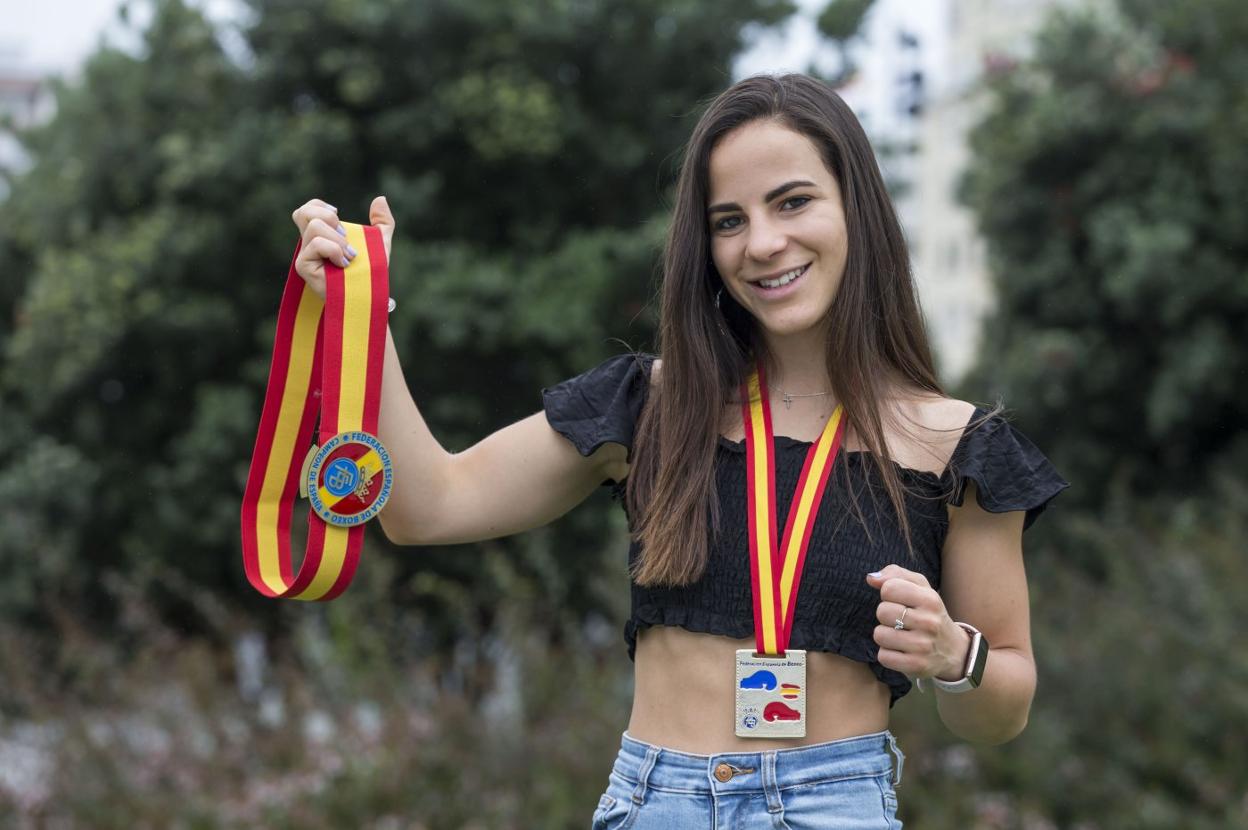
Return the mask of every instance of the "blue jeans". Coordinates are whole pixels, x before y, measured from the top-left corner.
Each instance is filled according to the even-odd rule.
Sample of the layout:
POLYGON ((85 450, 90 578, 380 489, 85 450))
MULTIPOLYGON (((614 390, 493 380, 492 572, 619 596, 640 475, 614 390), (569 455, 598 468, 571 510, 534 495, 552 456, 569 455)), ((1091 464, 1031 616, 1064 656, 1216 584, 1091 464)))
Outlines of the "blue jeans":
POLYGON ((774 830, 896 830, 903 825, 895 816, 897 804, 895 786, 900 784, 904 756, 890 731, 886 731, 790 749, 708 755, 684 753, 641 742, 624 733, 621 748, 592 821, 592 830, 693 828, 697 830, 727 830, 731 828, 770 828, 774 830), (889 750, 896 756, 895 774, 889 750))

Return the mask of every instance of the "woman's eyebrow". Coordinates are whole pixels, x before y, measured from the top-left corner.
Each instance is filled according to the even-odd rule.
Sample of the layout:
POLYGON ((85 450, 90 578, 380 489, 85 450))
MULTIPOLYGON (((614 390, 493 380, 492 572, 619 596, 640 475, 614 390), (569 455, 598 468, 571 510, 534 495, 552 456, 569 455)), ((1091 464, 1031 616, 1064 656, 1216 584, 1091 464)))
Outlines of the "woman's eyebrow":
MULTIPOLYGON (((764 197, 764 202, 770 202, 792 189, 805 186, 812 187, 816 186, 814 182, 803 180, 793 180, 785 183, 768 192, 764 197)), ((722 212, 729 212, 742 210, 737 203, 726 202, 714 205, 708 208, 707 215, 722 212)))

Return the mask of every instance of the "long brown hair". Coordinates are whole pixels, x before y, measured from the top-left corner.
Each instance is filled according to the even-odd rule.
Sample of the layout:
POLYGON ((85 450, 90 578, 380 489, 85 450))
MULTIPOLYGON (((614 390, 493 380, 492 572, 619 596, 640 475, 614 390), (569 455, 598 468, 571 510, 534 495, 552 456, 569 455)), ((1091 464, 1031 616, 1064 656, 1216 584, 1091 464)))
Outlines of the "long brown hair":
MULTIPOLYGON (((732 130, 757 120, 771 119, 811 139, 840 186, 847 226, 848 255, 840 287, 827 313, 830 333, 826 345, 830 386, 881 475, 911 553, 910 527, 900 477, 888 453, 880 410, 890 394, 905 386, 945 395, 936 377, 904 237, 868 139, 853 112, 829 86, 806 75, 755 76, 736 83, 712 101, 699 120, 686 147, 665 252, 658 335, 661 372, 648 397, 635 432, 625 500, 642 552, 631 573, 639 585, 684 585, 702 576, 708 556, 708 517, 712 535, 718 535, 720 520, 713 464, 725 403, 733 398, 755 356, 772 363, 752 316, 723 291, 719 308, 714 301, 723 284, 711 260, 707 210, 710 156, 717 143, 732 130)), ((847 483, 846 455, 843 451, 835 463, 847 483)), ((855 511, 866 525, 854 495, 855 511)))

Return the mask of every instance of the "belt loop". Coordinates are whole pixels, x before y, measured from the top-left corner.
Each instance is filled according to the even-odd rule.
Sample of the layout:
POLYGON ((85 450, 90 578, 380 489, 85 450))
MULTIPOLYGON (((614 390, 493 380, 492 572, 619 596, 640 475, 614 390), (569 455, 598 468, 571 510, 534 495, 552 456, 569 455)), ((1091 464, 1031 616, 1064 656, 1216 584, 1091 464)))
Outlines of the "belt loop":
POLYGON ((777 750, 767 750, 762 753, 761 760, 763 788, 767 802, 768 812, 773 814, 781 812, 784 808, 779 794, 776 770, 777 760, 777 750))
POLYGON ((661 752, 661 748, 652 745, 647 748, 646 756, 639 769, 638 777, 639 781, 632 794, 632 801, 639 806, 643 804, 649 776, 653 769, 661 752))
POLYGON ((896 765, 893 783, 894 787, 900 786, 905 757, 905 755, 899 747, 893 734, 889 731, 886 735, 890 748, 896 759, 896 765))

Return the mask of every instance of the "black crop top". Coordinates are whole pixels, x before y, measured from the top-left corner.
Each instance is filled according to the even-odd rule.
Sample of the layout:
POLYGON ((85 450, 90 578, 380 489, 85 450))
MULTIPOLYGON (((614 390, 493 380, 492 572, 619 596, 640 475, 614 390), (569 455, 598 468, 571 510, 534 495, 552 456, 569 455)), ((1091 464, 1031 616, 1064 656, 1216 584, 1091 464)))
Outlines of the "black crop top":
MULTIPOLYGON (((940 474, 897 466, 905 491, 916 561, 911 561, 881 477, 865 451, 841 451, 817 515, 807 553, 790 640, 792 648, 836 653, 866 663, 891 692, 890 706, 909 691, 911 684, 905 675, 880 665, 873 636, 879 593, 865 582, 865 576, 893 562, 923 573, 933 587, 940 588, 941 553, 948 526, 945 502, 961 506, 967 478, 976 480, 978 505, 991 512, 1025 510, 1024 529, 1030 526, 1054 496, 1068 486, 1044 455, 1024 436, 998 414, 962 436, 945 471, 940 474), (870 538, 855 513, 845 485, 853 484, 859 507, 870 528, 870 538)), ((630 616, 623 633, 633 660, 638 630, 664 624, 743 640, 754 635, 745 499, 745 442, 719 438, 715 462, 717 489, 721 507, 721 533, 710 546, 706 570, 698 581, 676 588, 648 588, 632 583, 630 616)), ((649 376, 654 354, 612 356, 595 368, 541 391, 549 424, 587 457, 605 442, 620 443, 631 450, 634 429, 649 389, 649 376)), ((775 436, 776 527, 784 528, 788 509, 810 443, 785 436, 775 436)), ((623 500, 624 484, 607 481, 617 500, 623 500)), ((630 565, 641 553, 635 539, 629 549, 630 565)), ((971 421, 986 413, 976 406, 971 421)))

